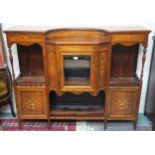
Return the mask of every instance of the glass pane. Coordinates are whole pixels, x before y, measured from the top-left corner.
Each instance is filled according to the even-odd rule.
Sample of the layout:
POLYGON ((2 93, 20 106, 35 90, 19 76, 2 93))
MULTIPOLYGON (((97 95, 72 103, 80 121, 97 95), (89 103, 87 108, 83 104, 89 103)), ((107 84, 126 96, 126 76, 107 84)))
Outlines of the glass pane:
POLYGON ((67 86, 85 86, 89 85, 90 81, 90 64, 91 56, 64 56, 64 85, 67 86))

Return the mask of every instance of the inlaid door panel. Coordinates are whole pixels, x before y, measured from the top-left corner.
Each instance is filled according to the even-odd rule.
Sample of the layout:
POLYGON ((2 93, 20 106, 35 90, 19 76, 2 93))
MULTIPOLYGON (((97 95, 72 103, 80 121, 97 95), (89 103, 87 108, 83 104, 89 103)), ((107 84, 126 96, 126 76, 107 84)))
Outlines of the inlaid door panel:
POLYGON ((25 119, 34 118, 39 119, 46 118, 47 116, 47 104, 46 99, 45 88, 39 87, 28 87, 23 88, 18 87, 17 90, 18 101, 21 117, 25 119))
POLYGON ((133 86, 132 88, 128 87, 110 87, 109 100, 109 116, 112 118, 123 118, 123 119, 131 117, 132 119, 135 116, 138 97, 138 88, 136 87, 134 88, 133 86))

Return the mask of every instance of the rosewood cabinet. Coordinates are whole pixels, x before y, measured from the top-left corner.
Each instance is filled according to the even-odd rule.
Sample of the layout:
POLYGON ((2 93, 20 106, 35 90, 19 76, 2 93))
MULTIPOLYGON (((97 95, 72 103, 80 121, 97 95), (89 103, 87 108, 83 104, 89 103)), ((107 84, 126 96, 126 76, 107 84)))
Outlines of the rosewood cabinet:
POLYGON ((4 32, 6 33, 11 65, 12 65, 12 74, 14 82, 14 88, 16 96, 16 101, 19 123, 23 120, 30 119, 45 119, 49 122, 52 120, 104 120, 106 128, 107 120, 129 120, 134 121, 134 127, 136 127, 137 117, 142 84, 143 70, 146 57, 146 52, 149 30, 139 27, 106 27, 102 29, 56 29, 33 27, 14 27, 4 32), (17 77, 14 72, 12 52, 11 46, 16 43, 19 60, 20 69, 20 73, 17 77), (143 45, 143 50, 141 75, 136 75, 137 65, 137 60, 140 44, 143 45))
POLYGON ((136 105, 138 98, 138 87, 110 87, 109 92, 110 93, 109 96, 110 101, 109 102, 109 114, 111 119, 117 119, 115 118, 122 119, 135 119, 136 109, 136 105))
POLYGON ((19 87, 21 86, 17 87, 17 97, 18 103, 23 103, 18 105, 20 113, 21 118, 30 119, 35 119, 33 118, 40 119, 47 119, 47 106, 46 95, 46 91, 45 87, 19 87))

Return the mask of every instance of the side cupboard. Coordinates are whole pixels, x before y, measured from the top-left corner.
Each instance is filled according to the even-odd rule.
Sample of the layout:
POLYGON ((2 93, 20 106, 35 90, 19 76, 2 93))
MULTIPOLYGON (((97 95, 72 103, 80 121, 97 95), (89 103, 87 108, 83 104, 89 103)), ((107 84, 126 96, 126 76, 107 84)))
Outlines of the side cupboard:
POLYGON ((17 26, 5 31, 7 39, 8 51, 10 56, 10 60, 12 68, 12 75, 14 83, 14 90, 15 94, 17 111, 19 123, 21 125, 22 120, 37 119, 47 120, 49 125, 51 120, 103 120, 105 129, 109 120, 129 120, 134 122, 134 128, 136 128, 142 83, 144 64, 145 64, 148 38, 150 31, 142 27, 103 27, 103 29, 86 28, 74 29, 69 28, 53 29, 46 27, 24 27, 17 26), (13 54, 12 45, 16 44, 18 54, 20 71, 20 75, 15 75, 13 54), (138 53, 141 48, 143 51, 140 75, 137 75, 137 67, 138 53))

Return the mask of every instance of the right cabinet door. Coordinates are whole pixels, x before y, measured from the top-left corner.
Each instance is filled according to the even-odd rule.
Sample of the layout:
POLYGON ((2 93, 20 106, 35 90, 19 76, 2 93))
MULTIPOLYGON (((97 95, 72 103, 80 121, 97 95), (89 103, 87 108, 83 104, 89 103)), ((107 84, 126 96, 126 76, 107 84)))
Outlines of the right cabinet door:
POLYGON ((108 110, 109 116, 111 119, 116 119, 120 120, 131 119, 131 120, 135 118, 138 104, 138 94, 139 88, 137 87, 110 87, 109 92, 109 106, 108 110))

